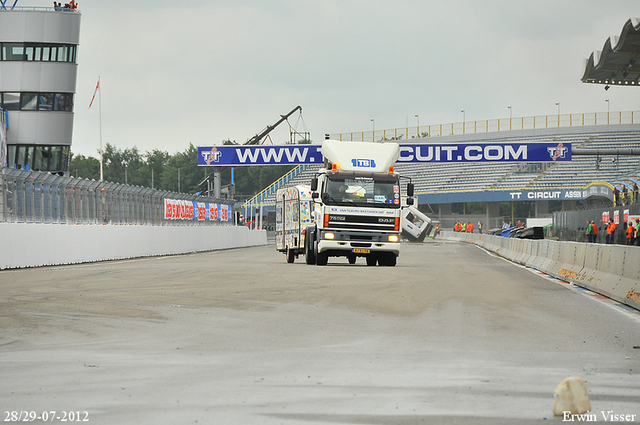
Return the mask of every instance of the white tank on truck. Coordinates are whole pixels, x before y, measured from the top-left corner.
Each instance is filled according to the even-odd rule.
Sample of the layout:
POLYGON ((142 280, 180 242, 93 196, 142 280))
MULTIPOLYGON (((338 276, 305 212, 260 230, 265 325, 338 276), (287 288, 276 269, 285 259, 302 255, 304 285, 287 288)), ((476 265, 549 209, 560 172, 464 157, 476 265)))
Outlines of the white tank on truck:
MULTIPOLYGON (((400 176, 395 173, 393 165, 399 157, 399 144, 393 143, 345 142, 333 140, 324 140, 321 150, 326 164, 312 180, 310 188, 313 201, 312 206, 311 221, 304 231, 304 251, 306 264, 326 265, 330 257, 345 256, 352 265, 359 257, 365 258, 367 265, 395 266, 400 252, 400 243, 402 200, 400 176)), ((413 184, 407 183, 407 201, 409 205, 413 203, 413 184)))

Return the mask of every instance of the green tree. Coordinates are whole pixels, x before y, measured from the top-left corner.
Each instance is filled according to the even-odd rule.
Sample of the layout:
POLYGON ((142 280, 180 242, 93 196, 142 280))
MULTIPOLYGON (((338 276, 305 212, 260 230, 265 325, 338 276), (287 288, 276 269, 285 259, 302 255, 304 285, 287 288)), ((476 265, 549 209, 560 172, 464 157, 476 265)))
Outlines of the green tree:
POLYGON ((75 177, 97 180, 99 180, 100 174, 100 165, 99 160, 93 157, 86 157, 82 155, 76 156, 72 154, 72 156, 69 167, 70 174, 75 177))
POLYGON ((104 177, 105 181, 120 183, 125 183, 131 185, 137 185, 146 186, 148 182, 141 173, 141 169, 144 162, 142 156, 137 147, 129 148, 122 150, 117 148, 109 143, 107 143, 103 153, 104 173, 104 177))
POLYGON ((148 152, 143 155, 144 161, 142 165, 140 173, 144 178, 144 186, 158 189, 162 189, 161 180, 162 173, 164 169, 169 163, 171 157, 168 152, 155 149, 151 152, 148 152))
MULTIPOLYGON (((190 143, 186 150, 172 155, 167 152, 156 149, 152 151, 141 154, 136 146, 122 150, 107 142, 103 156, 105 181, 150 187, 160 190, 179 191, 183 193, 196 193, 201 190, 198 185, 210 174, 214 171, 215 167, 198 167, 197 162, 197 148, 190 143)), ((236 192, 238 196, 251 197, 268 186, 296 166, 283 166, 264 166, 238 167, 234 168, 235 176, 236 192)), ((99 179, 99 162, 96 158, 79 156, 72 159, 70 167, 72 173, 76 172, 82 177, 99 179)), ((229 184, 231 180, 231 172, 229 167, 221 167, 223 185, 229 184)))
POLYGON ((169 158, 166 165, 163 167, 160 178, 162 189, 166 190, 179 191, 183 193, 195 193, 199 191, 198 186, 207 174, 207 170, 203 169, 197 165, 197 148, 190 143, 188 148, 182 153, 179 152, 169 158))

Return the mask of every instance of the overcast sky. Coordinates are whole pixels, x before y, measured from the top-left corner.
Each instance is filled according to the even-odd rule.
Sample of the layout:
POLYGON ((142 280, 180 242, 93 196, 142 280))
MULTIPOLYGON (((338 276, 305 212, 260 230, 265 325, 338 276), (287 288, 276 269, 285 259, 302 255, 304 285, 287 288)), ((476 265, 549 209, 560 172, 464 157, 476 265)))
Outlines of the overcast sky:
MULTIPOLYGON (((321 142, 325 133, 377 130, 416 125, 418 113, 420 125, 461 122, 464 108, 466 121, 508 117, 510 104, 514 117, 556 114, 559 101, 561 113, 606 112, 609 98, 611 111, 640 110, 640 87, 613 87, 609 90, 580 82, 585 61, 593 50, 601 50, 608 36, 619 35, 627 19, 640 16, 638 0, 541 0, 531 1, 509 0, 376 0, 360 1, 338 0, 240 0, 214 1, 116 0, 108 1, 78 0, 82 15, 72 152, 98 157, 99 135, 99 111, 96 104, 88 108, 97 80, 101 76, 103 141, 122 149, 137 146, 143 153, 157 148, 172 153, 185 150, 189 145, 208 146, 230 139, 242 143, 298 105, 303 106, 302 116, 314 142, 321 142)), ((288 140, 288 128, 285 123, 272 133, 275 144, 288 140)), ((22 0, 19 5, 30 5, 40 0, 22 0)), ((50 1, 35 5, 50 6, 50 1)))

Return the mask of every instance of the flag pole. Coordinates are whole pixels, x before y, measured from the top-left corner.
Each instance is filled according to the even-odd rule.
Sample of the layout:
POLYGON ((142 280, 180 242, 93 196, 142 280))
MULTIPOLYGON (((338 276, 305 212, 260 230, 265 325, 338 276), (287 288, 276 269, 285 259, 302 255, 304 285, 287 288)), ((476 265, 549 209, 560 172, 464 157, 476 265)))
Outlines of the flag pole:
POLYGON ((100 91, 99 96, 99 120, 100 142, 100 181, 104 181, 103 168, 103 155, 102 134, 102 130, 101 109, 101 92, 100 81, 100 77, 99 75, 98 82, 98 90, 100 91))

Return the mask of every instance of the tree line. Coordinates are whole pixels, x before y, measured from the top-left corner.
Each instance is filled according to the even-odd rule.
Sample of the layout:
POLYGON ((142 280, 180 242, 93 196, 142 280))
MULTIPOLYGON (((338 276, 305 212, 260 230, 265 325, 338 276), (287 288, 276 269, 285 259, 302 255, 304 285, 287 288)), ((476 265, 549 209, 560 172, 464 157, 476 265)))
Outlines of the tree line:
MULTIPOLYGON (((105 181, 139 186, 184 193, 196 193, 202 190, 198 185, 214 171, 214 167, 202 167, 197 165, 197 148, 190 143, 186 150, 172 154, 158 149, 149 152, 141 153, 137 147, 120 149, 111 144, 107 143, 103 153, 103 172, 105 181)), ((241 200, 252 196, 261 191, 296 166, 248 166, 234 168, 235 198, 241 200)), ((77 155, 72 154, 69 167, 69 173, 75 177, 97 181, 100 177, 100 160, 91 156, 77 155)), ((227 185, 231 183, 231 168, 225 168, 222 174, 222 185, 227 185)))

